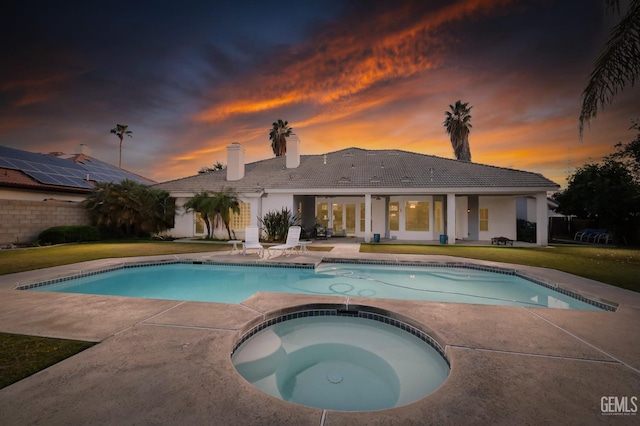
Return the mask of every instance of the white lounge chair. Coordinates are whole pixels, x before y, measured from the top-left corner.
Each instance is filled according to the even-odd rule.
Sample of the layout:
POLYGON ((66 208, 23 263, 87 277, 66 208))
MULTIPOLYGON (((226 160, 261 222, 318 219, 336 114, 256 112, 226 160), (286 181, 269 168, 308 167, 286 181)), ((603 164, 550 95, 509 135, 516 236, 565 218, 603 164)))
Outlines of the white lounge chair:
POLYGON ((246 255, 247 250, 255 249, 259 250, 259 257, 263 257, 264 253, 264 247, 260 244, 259 239, 259 228, 255 227, 247 227, 245 230, 245 241, 243 244, 243 252, 242 250, 243 255, 246 255))
POLYGON ((293 226, 289 228, 286 242, 284 244, 268 247, 268 255, 269 259, 277 250, 283 251, 281 252, 287 256, 290 256, 294 249, 299 246, 299 243, 301 231, 301 226, 293 226))

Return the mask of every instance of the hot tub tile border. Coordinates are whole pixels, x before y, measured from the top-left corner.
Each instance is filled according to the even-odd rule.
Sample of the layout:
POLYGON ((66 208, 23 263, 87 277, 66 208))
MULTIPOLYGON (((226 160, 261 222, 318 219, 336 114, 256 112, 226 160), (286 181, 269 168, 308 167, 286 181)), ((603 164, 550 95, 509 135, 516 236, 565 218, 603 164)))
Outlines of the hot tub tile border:
POLYGON ((355 317, 372 320, 387 324, 408 332, 426 343, 434 349, 445 361, 451 369, 450 362, 444 350, 440 344, 428 334, 416 327, 405 322, 389 316, 374 312, 362 309, 354 311, 328 308, 329 309, 320 309, 302 310, 277 316, 264 321, 250 329, 239 338, 231 352, 232 356, 238 348, 249 339, 258 333, 271 326, 282 322, 300 318, 328 316, 332 316, 355 317))

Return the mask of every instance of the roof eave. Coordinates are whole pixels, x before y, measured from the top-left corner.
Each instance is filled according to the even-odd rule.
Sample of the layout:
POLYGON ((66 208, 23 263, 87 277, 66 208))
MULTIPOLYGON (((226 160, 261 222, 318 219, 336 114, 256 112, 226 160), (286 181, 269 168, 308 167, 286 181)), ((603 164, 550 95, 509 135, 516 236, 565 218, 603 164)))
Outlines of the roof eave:
POLYGON ((554 192, 558 190, 560 186, 554 186, 518 187, 472 187, 424 188, 402 188, 398 187, 394 188, 389 187, 379 188, 366 187, 350 188, 315 188, 293 189, 277 189, 265 188, 264 193, 305 195, 325 195, 329 194, 342 195, 360 195, 368 193, 377 195, 400 194, 447 194, 451 193, 460 194, 496 195, 533 194, 544 192, 554 192))

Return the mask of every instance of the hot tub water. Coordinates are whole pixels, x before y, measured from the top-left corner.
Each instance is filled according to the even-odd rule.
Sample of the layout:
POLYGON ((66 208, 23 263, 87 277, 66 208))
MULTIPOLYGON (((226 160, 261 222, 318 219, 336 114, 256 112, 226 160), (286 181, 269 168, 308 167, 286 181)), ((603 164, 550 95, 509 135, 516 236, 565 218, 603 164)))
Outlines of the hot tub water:
POLYGON ((334 316, 298 318, 274 324, 255 334, 238 347, 232 356, 232 361, 240 374, 248 381, 266 393, 287 401, 325 409, 348 411, 376 410, 400 406, 416 401, 432 392, 443 383, 449 373, 449 365, 439 352, 416 336, 389 324, 360 317, 334 316))

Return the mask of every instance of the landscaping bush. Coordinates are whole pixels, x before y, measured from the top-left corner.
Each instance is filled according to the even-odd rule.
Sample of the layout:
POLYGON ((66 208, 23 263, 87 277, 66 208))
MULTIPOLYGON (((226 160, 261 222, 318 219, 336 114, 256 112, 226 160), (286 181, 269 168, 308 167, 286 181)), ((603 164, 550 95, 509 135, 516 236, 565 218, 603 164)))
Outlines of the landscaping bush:
POLYGON ((283 208, 280 212, 276 211, 271 211, 266 213, 263 218, 258 218, 261 227, 266 234, 268 241, 283 241, 286 239, 289 227, 299 224, 299 218, 295 215, 287 208, 283 208))
POLYGON ((79 225, 77 226, 59 226, 50 228, 40 233, 39 240, 42 244, 57 244, 73 242, 96 241, 100 240, 100 233, 96 227, 85 225, 79 225))

